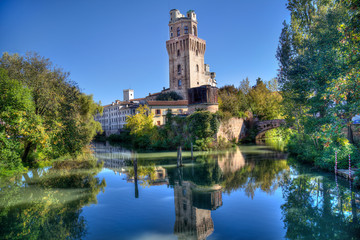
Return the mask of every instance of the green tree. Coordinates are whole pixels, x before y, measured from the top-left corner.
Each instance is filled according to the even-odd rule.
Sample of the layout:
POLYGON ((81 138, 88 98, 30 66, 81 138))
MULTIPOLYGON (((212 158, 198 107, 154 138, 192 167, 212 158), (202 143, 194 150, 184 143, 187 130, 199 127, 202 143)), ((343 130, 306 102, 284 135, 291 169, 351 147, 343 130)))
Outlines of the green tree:
POLYGON ((284 99, 284 108, 287 115, 288 122, 296 127, 298 134, 293 138, 294 148, 290 148, 299 154, 303 154, 309 151, 313 153, 311 158, 318 164, 331 168, 322 160, 329 157, 329 148, 345 150, 353 148, 344 140, 345 136, 342 130, 348 125, 348 138, 352 143, 350 121, 360 110, 360 91, 358 87, 359 79, 359 35, 356 17, 359 11, 355 1, 339 1, 311 0, 301 1, 289 0, 288 8, 291 12, 291 25, 285 25, 281 34, 277 54, 280 66, 279 73, 279 80, 284 99), (296 151, 300 149, 307 151, 296 151))
POLYGON ((40 118, 34 114, 34 106, 31 93, 29 89, 18 81, 9 79, 6 70, 0 68, 0 133, 1 137, 0 144, 1 148, 0 155, 2 172, 21 169, 19 158, 22 154, 22 161, 26 160, 27 149, 23 147, 29 145, 29 143, 36 144, 41 148, 44 148, 47 144, 48 137, 44 130, 42 122, 40 118))
POLYGON ((153 131, 155 127, 153 123, 153 115, 150 111, 149 107, 146 105, 141 105, 136 109, 137 113, 135 115, 127 117, 126 122, 126 128, 130 130, 130 134, 135 136, 137 137, 141 137, 146 135, 150 135, 153 131))
POLYGON ((97 113, 102 111, 102 107, 93 101, 92 97, 81 92, 77 85, 69 78, 69 74, 54 66, 50 60, 35 54, 28 53, 24 57, 17 54, 11 55, 5 52, 0 59, 0 68, 6 69, 9 77, 28 89, 31 96, 27 102, 33 102, 28 104, 32 108, 21 118, 28 118, 25 120, 19 120, 18 124, 12 124, 14 130, 22 131, 17 133, 24 138, 22 159, 32 164, 34 159, 28 157, 36 153, 37 157, 55 158, 66 155, 71 155, 74 157, 82 153, 83 148, 89 144, 95 134, 102 131, 100 123, 96 122, 93 117, 97 113), (25 128, 32 129, 32 132, 26 131, 25 128))
POLYGON ((220 88, 218 92, 218 96, 219 108, 222 112, 228 112, 233 116, 238 116, 238 112, 240 111, 240 102, 238 98, 239 90, 232 85, 227 85, 225 86, 220 88))

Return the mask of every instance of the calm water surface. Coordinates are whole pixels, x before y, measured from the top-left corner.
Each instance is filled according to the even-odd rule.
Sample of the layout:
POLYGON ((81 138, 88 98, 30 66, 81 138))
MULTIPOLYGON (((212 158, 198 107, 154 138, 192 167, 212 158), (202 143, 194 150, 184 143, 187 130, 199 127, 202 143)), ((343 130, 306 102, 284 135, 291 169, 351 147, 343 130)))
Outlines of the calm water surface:
POLYGON ((69 165, 59 165, 52 168, 32 170, 27 174, 7 180, 1 180, 0 191, 0 239, 207 239, 358 239, 360 235, 359 218, 360 196, 345 179, 338 179, 332 174, 311 170, 309 166, 300 165, 286 159, 286 154, 273 151, 264 146, 244 146, 226 151, 213 153, 196 153, 192 161, 188 152, 184 154, 184 167, 176 168, 176 153, 137 153, 105 143, 95 143, 96 158, 104 161, 104 168, 97 170, 81 170, 69 165))

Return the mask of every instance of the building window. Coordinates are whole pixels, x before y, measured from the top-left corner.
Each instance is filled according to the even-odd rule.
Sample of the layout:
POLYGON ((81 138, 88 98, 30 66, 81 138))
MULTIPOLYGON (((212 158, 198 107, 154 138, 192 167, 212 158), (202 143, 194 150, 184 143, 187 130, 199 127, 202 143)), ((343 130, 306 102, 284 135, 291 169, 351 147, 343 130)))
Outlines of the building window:
POLYGON ((197 72, 199 72, 199 65, 197 63, 196 68, 197 72))
POLYGON ((181 80, 178 80, 178 85, 179 87, 183 85, 182 84, 181 80))
POLYGON ((180 36, 180 28, 178 26, 177 31, 177 36, 180 36))
POLYGON ((173 37, 173 33, 171 31, 171 37, 173 37))
POLYGON ((184 29, 184 34, 188 34, 188 26, 185 26, 184 29))
POLYGON ((198 56, 198 50, 196 50, 196 56, 198 56))
POLYGON ((180 64, 177 66, 178 70, 177 68, 178 72, 178 75, 182 74, 181 73, 181 65, 180 64))
POLYGON ((197 31, 196 26, 193 26, 193 35, 196 36, 197 36, 197 31))
POLYGON ((180 50, 177 50, 177 56, 180 56, 180 50))
POLYGON ((161 110, 157 109, 155 112, 156 115, 160 115, 161 114, 161 110))
POLYGON ((159 120, 158 122, 157 120, 157 125, 160 126, 161 125, 159 120))

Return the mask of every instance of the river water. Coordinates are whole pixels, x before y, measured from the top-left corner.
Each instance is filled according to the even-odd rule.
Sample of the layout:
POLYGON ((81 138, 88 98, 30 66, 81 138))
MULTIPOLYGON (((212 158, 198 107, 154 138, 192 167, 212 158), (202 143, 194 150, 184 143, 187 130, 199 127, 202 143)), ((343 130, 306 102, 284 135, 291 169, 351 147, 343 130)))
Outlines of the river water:
POLYGON ((104 162, 104 168, 97 170, 87 170, 65 164, 50 168, 30 170, 27 174, 0 181, 0 239, 203 239, 360 239, 359 214, 360 196, 346 179, 336 179, 333 174, 321 172, 288 159, 285 153, 274 151, 265 146, 243 146, 225 151, 208 153, 195 153, 193 160, 188 152, 183 153, 183 167, 176 168, 176 152, 146 153, 136 153, 118 146, 112 146, 107 143, 94 143, 95 156, 104 162))

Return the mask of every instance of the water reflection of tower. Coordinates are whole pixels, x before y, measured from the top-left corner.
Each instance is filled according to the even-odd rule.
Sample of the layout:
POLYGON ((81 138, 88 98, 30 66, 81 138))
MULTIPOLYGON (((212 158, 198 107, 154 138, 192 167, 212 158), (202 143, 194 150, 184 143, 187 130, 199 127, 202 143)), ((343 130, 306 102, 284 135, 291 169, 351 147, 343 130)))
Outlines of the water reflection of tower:
POLYGON ((179 239, 206 239, 214 230, 214 224, 211 215, 211 210, 215 210, 222 205, 222 193, 221 188, 209 191, 196 191, 197 186, 191 182, 187 181, 183 181, 182 184, 175 182, 174 190, 175 200, 175 209, 176 217, 174 229, 174 233, 178 236, 179 239))

